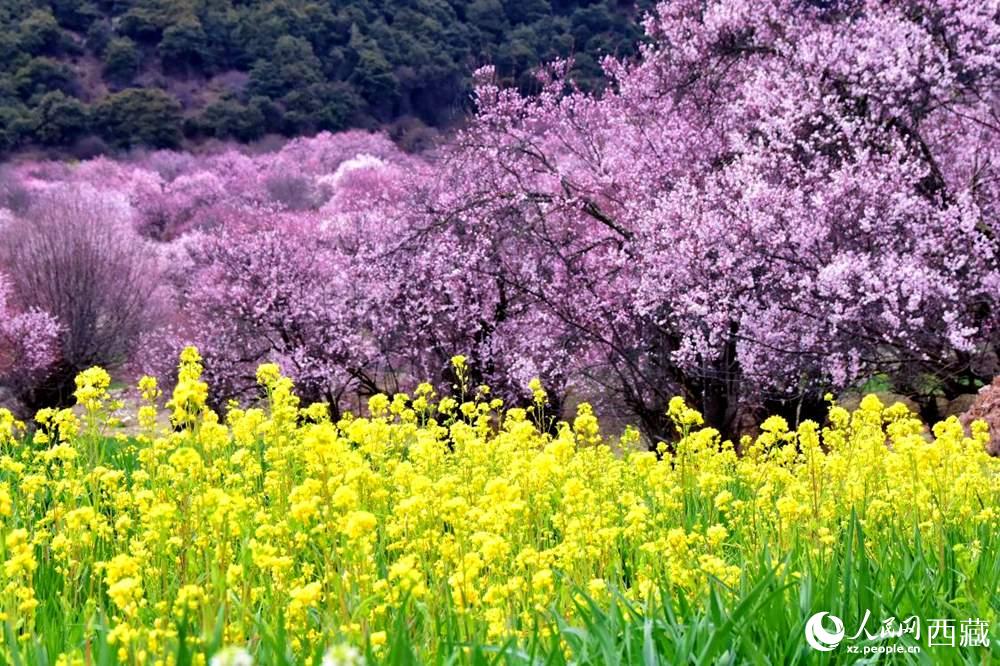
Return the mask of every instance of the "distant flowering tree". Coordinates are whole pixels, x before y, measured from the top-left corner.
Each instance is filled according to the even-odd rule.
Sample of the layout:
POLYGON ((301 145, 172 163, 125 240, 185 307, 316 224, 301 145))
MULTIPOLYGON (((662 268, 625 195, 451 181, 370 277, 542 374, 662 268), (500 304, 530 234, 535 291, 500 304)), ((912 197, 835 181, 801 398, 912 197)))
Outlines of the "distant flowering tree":
POLYGON ((373 360, 376 344, 360 313, 366 299, 362 285, 354 283, 335 247, 313 221, 285 216, 270 216, 265 223, 246 227, 232 226, 217 233, 200 235, 186 244, 185 279, 179 290, 180 312, 176 328, 170 334, 177 347, 196 343, 205 359, 205 376, 213 386, 213 399, 246 398, 256 391, 255 371, 260 362, 276 362, 295 379, 301 395, 307 400, 328 402, 337 414, 346 405, 347 398, 363 388, 374 391, 373 360))
MULTIPOLYGON (((342 137, 325 134, 292 142, 277 154, 255 158, 253 169, 237 157, 241 178, 219 189, 225 207, 193 205, 191 219, 215 221, 184 226, 184 231, 164 248, 165 280, 174 290, 178 307, 172 324, 146 337, 136 365, 162 376, 171 370, 160 364, 185 344, 196 344, 205 356, 205 372, 212 382, 215 400, 251 397, 258 389, 254 371, 260 362, 276 361, 294 378, 305 399, 327 401, 335 411, 356 406, 356 397, 384 390, 391 392, 422 380, 428 355, 414 337, 413 311, 391 300, 403 286, 394 281, 404 276, 385 256, 410 214, 408 184, 424 176, 408 176, 416 162, 376 135, 354 132, 342 137), (292 174, 304 184, 312 205, 295 205, 272 186, 280 174, 292 174), (319 211, 302 210, 323 202, 319 211)), ((231 155, 207 159, 203 169, 226 182, 231 155)), ((436 373, 462 344, 441 347, 434 366, 436 373)))
MULTIPOLYGON (((31 401, 31 392, 46 379, 46 375, 58 358, 58 336, 61 330, 54 317, 37 309, 23 310, 15 308, 12 291, 8 279, 0 272, 0 388, 9 391, 8 398, 31 401)), ((2 405, 9 408, 15 405, 2 405)))
POLYGON ((496 87, 486 69, 477 92, 478 114, 450 154, 437 212, 413 236, 416 245, 440 237, 464 275, 490 287, 494 304, 504 294, 505 310, 547 319, 544 330, 522 329, 523 341, 565 338, 584 350, 568 373, 598 385, 636 414, 654 438, 668 433, 663 415, 668 397, 679 391, 701 407, 710 423, 730 430, 742 408, 763 403, 807 413, 827 391, 885 370, 932 412, 935 392, 953 394, 994 369, 998 343, 998 241, 997 194, 1000 27, 995 4, 966 1, 805 3, 788 0, 681 0, 662 4, 645 22, 650 41, 637 62, 606 61, 611 86, 602 96, 573 91, 558 63, 543 76, 544 90, 534 98, 496 87))
POLYGON ((322 132, 312 137, 300 138, 290 141, 273 156, 267 156, 263 161, 271 173, 275 174, 294 170, 300 173, 310 175, 333 174, 346 161, 365 155, 388 161, 400 161, 405 158, 398 147, 383 134, 353 130, 339 133, 322 132))
POLYGON ((94 365, 115 367, 129 360, 140 334, 149 327, 156 311, 159 276, 155 254, 133 231, 125 197, 108 197, 88 186, 63 184, 36 195, 27 211, 0 228, 0 266, 6 271, 9 288, 15 300, 30 311, 45 312, 59 320, 57 364, 49 370, 45 386, 36 389, 31 396, 39 405, 65 401, 71 397, 75 374, 94 365))

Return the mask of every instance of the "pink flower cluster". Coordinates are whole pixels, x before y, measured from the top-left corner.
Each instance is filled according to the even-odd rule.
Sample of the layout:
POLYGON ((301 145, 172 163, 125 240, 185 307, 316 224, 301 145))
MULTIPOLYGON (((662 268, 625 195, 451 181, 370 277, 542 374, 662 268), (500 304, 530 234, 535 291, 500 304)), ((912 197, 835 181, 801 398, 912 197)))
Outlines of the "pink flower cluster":
POLYGON ((61 331, 57 321, 47 313, 35 309, 23 310, 14 306, 8 279, 0 272, 0 387, 5 387, 18 397, 45 379, 47 371, 57 358, 57 339, 61 331))
POLYGON ((996 0, 804 2, 796 0, 676 0, 660 5, 644 22, 649 38, 637 61, 606 60, 609 85, 602 94, 576 91, 559 61, 539 73, 543 90, 531 97, 495 85, 489 68, 479 72, 476 116, 448 143, 421 157, 403 154, 381 135, 353 132, 296 140, 273 154, 231 150, 206 156, 166 152, 78 164, 24 163, 7 175, 29 196, 66 182, 83 183, 126 207, 137 231, 158 244, 172 315, 144 337, 138 365, 191 341, 200 345, 215 386, 231 397, 253 390, 253 368, 262 360, 278 360, 310 396, 345 410, 367 392, 401 389, 427 377, 447 385, 449 357, 465 353, 474 376, 519 401, 530 378, 541 377, 556 403, 576 392, 626 413, 654 437, 665 435, 668 398, 681 393, 717 427, 731 429, 741 411, 762 406, 804 416, 822 405, 822 394, 883 373, 927 406, 996 372, 1000 338, 1000 209, 1000 25, 996 0))
POLYGON ((677 0, 663 5, 645 22, 651 39, 638 62, 606 61, 610 89, 599 97, 574 91, 559 62, 547 72, 543 94, 530 98, 492 84, 490 70, 482 71, 477 120, 459 138, 450 163, 459 183, 448 185, 456 227, 472 230, 456 256, 473 258, 496 281, 508 287, 509 311, 546 312, 556 323, 543 331, 521 330, 530 340, 564 337, 583 350, 570 376, 588 378, 658 431, 666 397, 681 392, 725 429, 744 407, 757 403, 801 414, 821 408, 823 394, 883 372, 932 409, 934 393, 955 394, 997 371, 1000 231, 996 208, 1000 141, 998 111, 1000 25, 995 1, 828 3, 677 0))

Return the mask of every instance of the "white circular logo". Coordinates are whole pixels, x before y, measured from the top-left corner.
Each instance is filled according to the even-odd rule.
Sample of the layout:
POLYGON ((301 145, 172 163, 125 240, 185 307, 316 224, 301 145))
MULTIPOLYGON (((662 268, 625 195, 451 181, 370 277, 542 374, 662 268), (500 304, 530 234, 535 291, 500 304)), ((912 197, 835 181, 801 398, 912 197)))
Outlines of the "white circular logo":
POLYGON ((820 651, 832 651, 839 645, 845 634, 843 622, 838 617, 825 612, 819 612, 810 617, 805 626, 805 637, 808 644, 814 649, 820 651), (826 630, 822 623, 824 616, 829 616, 834 628, 832 632, 826 630))

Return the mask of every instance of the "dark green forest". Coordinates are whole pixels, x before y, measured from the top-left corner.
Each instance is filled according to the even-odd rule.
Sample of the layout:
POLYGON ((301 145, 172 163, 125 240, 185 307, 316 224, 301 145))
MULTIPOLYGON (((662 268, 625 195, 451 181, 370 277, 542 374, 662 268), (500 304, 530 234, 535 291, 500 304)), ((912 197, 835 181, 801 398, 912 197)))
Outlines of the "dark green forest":
POLYGON ((492 64, 505 82, 530 90, 536 65, 558 57, 573 57, 575 81, 586 90, 601 86, 600 58, 607 54, 630 55, 642 33, 637 21, 650 3, 597 0, 0 0, 0 153, 37 148, 64 150, 81 156, 138 146, 164 148, 212 138, 250 142, 269 134, 292 136, 352 128, 384 128, 407 149, 419 150, 435 130, 457 123, 470 110, 471 74, 479 66, 492 64))

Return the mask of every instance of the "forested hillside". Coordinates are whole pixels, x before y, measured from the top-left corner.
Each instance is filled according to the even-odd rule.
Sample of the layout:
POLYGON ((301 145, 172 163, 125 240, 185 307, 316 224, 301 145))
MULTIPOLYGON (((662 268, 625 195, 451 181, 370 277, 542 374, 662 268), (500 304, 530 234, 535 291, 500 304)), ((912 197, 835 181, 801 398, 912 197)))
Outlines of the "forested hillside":
POLYGON ((136 146, 171 147, 209 137, 250 141, 269 133, 295 135, 354 127, 388 127, 403 144, 417 149, 428 134, 426 127, 441 127, 461 117, 468 107, 472 73, 479 65, 493 64, 502 78, 526 88, 534 84, 528 73, 541 62, 573 55, 576 81, 585 89, 600 85, 600 58, 606 54, 627 55, 635 50, 640 31, 637 20, 649 3, 612 0, 65 0, 0 0, 0 152, 48 146, 70 149, 83 156, 107 149, 136 146))

